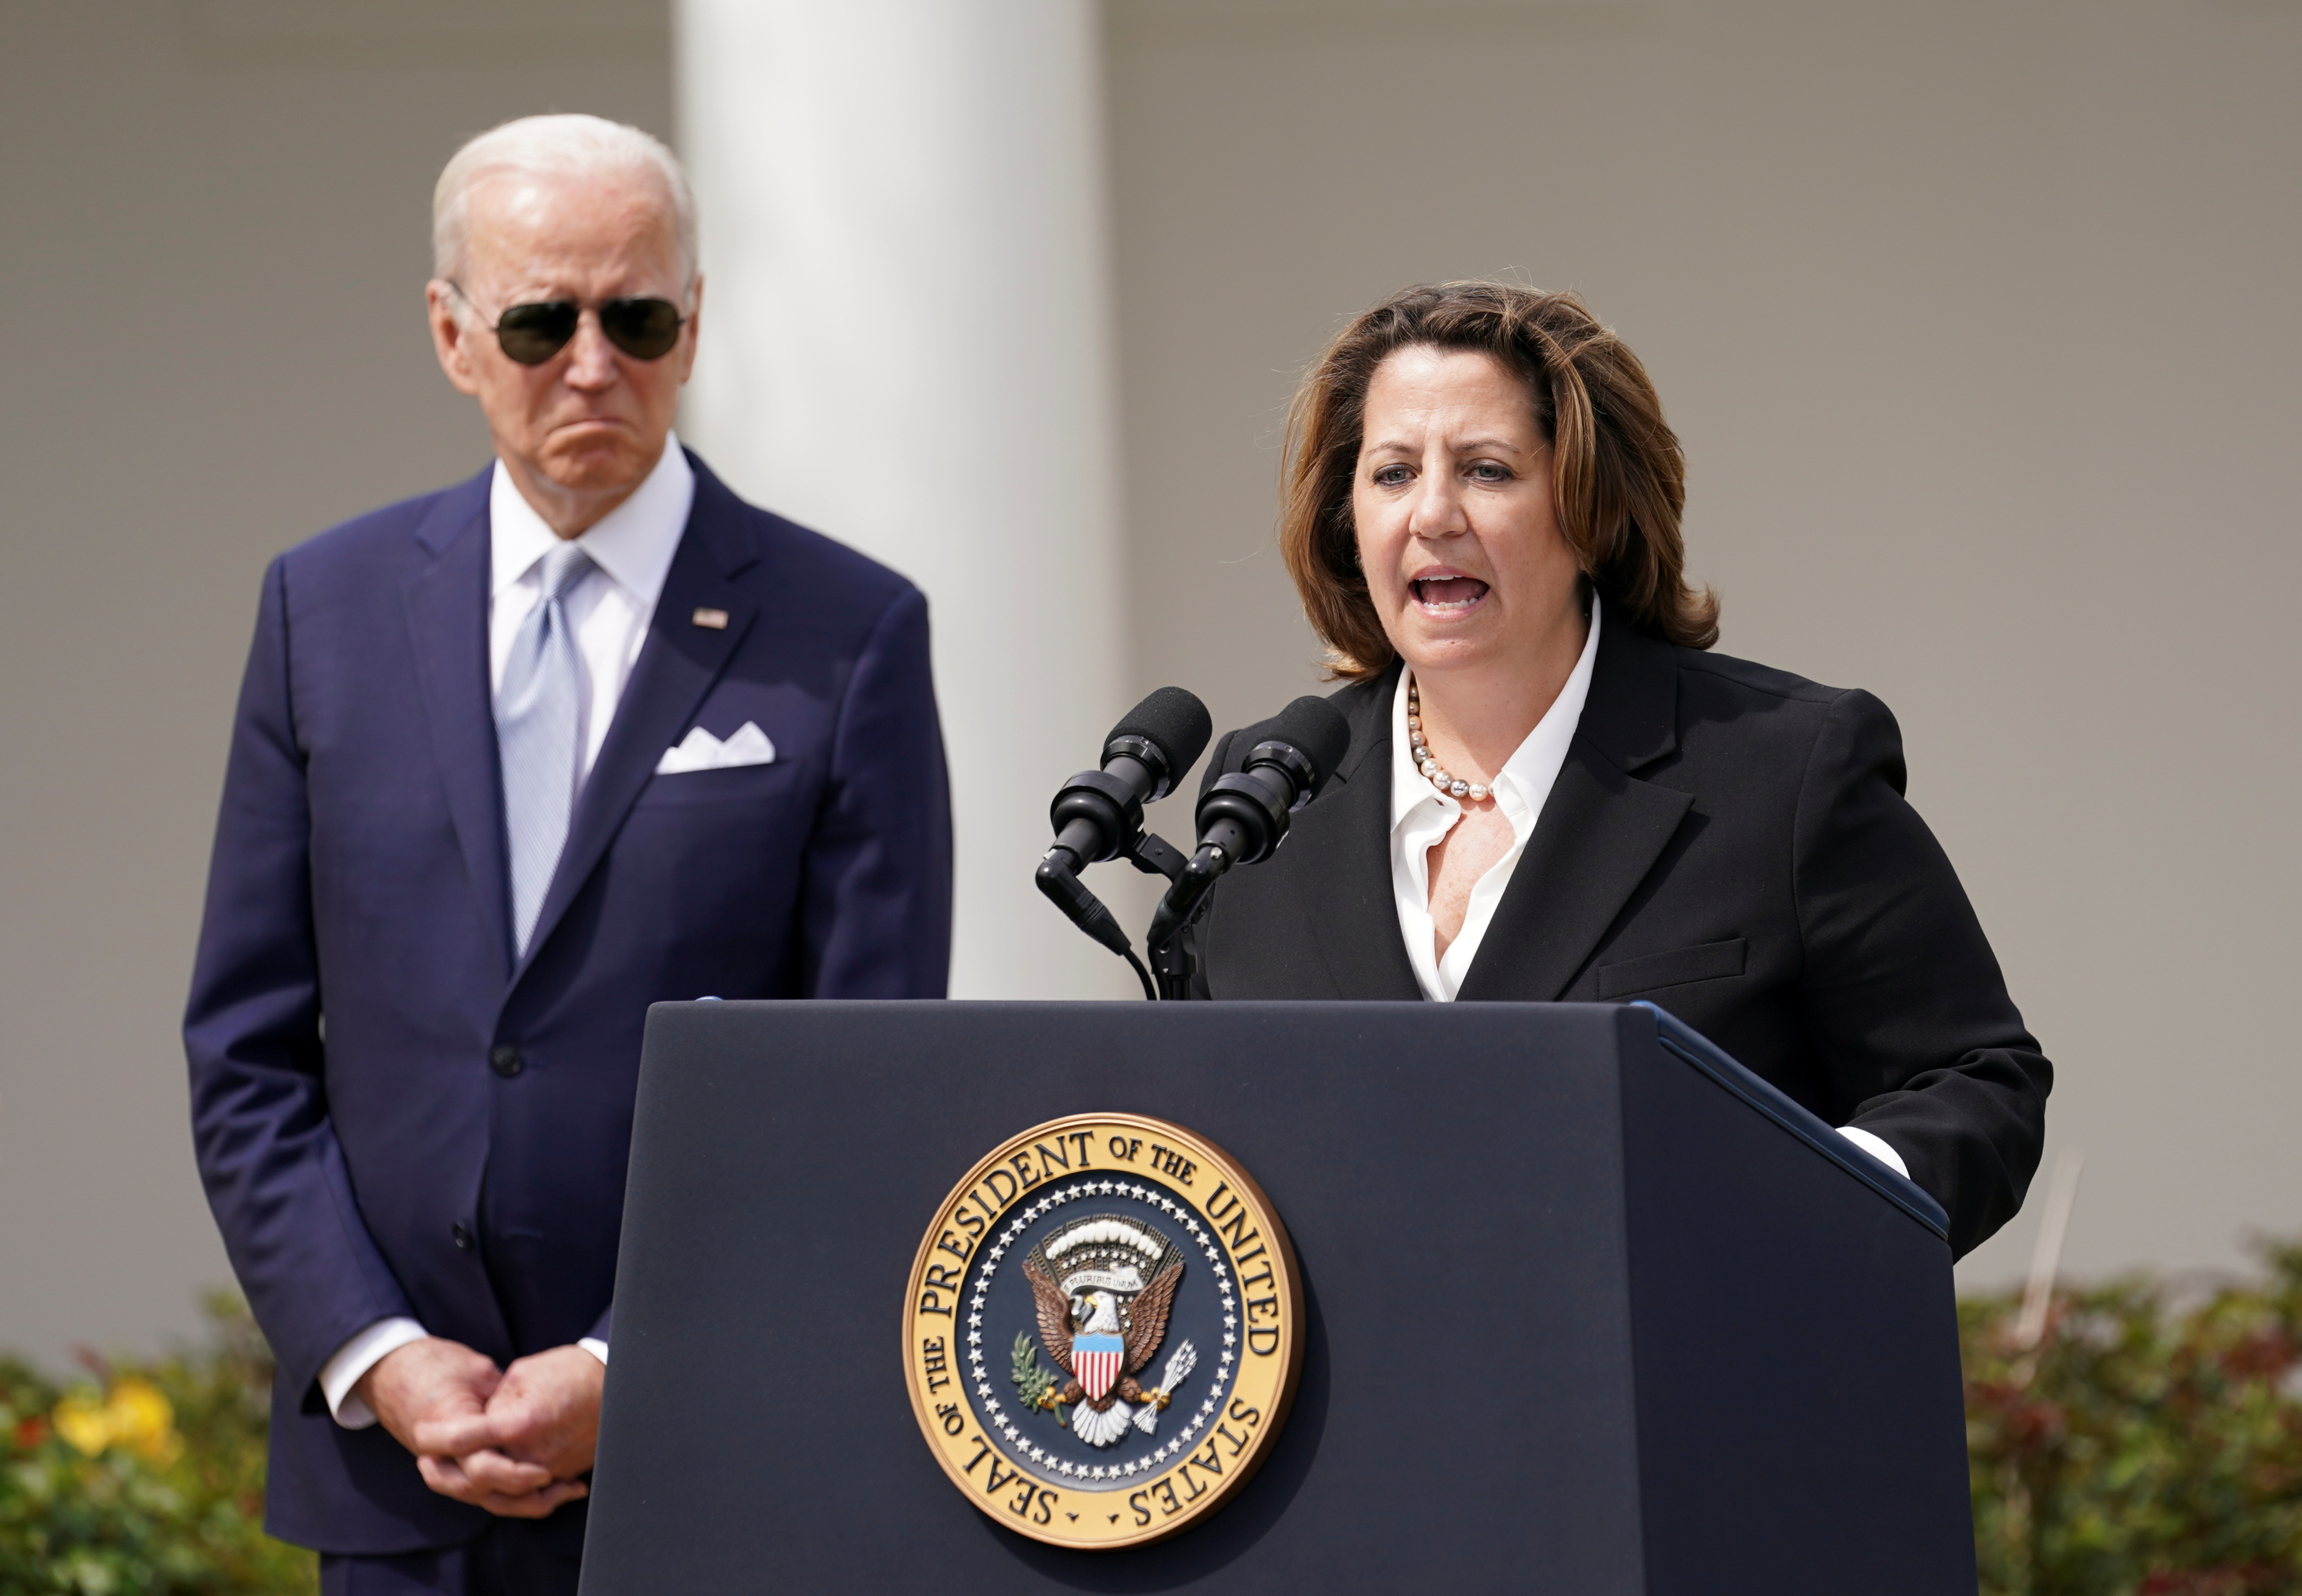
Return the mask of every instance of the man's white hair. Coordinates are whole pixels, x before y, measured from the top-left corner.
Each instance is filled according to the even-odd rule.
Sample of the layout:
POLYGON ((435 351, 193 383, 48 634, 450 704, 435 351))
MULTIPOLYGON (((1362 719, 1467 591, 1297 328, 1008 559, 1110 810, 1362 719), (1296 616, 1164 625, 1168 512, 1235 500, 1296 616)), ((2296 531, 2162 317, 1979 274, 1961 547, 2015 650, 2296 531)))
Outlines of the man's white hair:
POLYGON ((470 193, 481 180, 504 174, 589 176, 636 173, 662 184, 669 205, 684 290, 693 285, 698 265, 695 211, 692 191, 678 159, 662 142, 640 129, 584 113, 533 115, 507 122, 469 139, 446 164, 435 186, 433 207, 433 237, 435 276, 458 280, 467 268, 470 193))

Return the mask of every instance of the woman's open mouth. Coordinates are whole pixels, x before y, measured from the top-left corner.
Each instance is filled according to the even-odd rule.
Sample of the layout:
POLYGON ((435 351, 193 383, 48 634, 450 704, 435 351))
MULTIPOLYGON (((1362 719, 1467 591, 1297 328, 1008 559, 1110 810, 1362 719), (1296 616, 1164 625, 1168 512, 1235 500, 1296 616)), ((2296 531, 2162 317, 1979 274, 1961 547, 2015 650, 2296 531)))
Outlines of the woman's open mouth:
POLYGON ((1465 576, 1444 576, 1416 579, 1408 584, 1414 600, 1425 612, 1435 616, 1454 617, 1465 614, 1476 607, 1487 594, 1490 587, 1485 582, 1465 576))

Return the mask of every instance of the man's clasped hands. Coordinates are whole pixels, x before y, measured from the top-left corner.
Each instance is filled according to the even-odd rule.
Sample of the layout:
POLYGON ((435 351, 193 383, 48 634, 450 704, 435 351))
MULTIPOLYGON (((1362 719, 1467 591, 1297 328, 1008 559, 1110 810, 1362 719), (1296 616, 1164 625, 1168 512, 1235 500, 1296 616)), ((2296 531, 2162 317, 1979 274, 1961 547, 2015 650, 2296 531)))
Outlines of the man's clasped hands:
POLYGON ((435 1491, 503 1516, 540 1518, 589 1492, 583 1476, 592 1467, 605 1365, 582 1346, 564 1346, 520 1358, 500 1371, 489 1357, 454 1340, 432 1337, 400 1347, 377 1362, 353 1388, 391 1434, 416 1457, 424 1481, 435 1491))

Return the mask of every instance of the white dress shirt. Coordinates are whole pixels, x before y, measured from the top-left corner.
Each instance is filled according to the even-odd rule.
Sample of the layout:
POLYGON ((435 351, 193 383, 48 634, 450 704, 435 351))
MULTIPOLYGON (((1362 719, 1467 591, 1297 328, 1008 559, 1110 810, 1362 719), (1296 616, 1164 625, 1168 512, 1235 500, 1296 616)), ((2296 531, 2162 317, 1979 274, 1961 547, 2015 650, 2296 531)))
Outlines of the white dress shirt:
MULTIPOLYGON (((595 762, 617 704, 647 635, 654 608, 687 520, 694 492, 694 475, 676 438, 669 438, 656 466, 632 496, 575 540, 596 566, 563 600, 583 668, 579 683, 578 785, 595 762)), ((502 463, 497 463, 490 489, 491 551, 490 680, 491 693, 499 691, 516 634, 541 597, 542 557, 561 540, 520 493, 502 463)))
MULTIPOLYGON (((1587 703, 1601 624, 1601 604, 1593 596, 1586 643, 1567 681, 1549 710, 1490 784, 1498 808, 1513 827, 1514 844, 1474 884, 1462 928, 1442 958, 1437 955, 1435 928, 1429 909, 1428 854, 1465 813, 1463 802, 1437 790, 1413 760, 1406 721, 1408 672, 1401 670, 1392 709, 1392 768, 1390 845, 1396 912, 1411 966, 1425 1001, 1454 1001, 1540 819, 1587 703)), ((1873 1133, 1846 1126, 1839 1133, 1907 1179, 1908 1169, 1892 1146, 1873 1133)))
MULTIPOLYGON (((657 464, 633 495, 576 540, 595 566, 563 599, 583 668, 578 686, 578 788, 593 766, 649 630, 652 614, 687 521, 695 490, 693 473, 675 437, 669 437, 657 464)), ((500 460, 490 483, 490 693, 499 690, 515 636, 542 595, 542 560, 559 537, 524 498, 500 460)), ((364 1374, 387 1354, 429 1334, 419 1322, 395 1316, 372 1323, 340 1346, 320 1372, 321 1389, 338 1424, 347 1428, 365 1428, 377 1422, 376 1414, 351 1390, 364 1374)), ((588 1336, 576 1343, 606 1363, 609 1345, 588 1336)))

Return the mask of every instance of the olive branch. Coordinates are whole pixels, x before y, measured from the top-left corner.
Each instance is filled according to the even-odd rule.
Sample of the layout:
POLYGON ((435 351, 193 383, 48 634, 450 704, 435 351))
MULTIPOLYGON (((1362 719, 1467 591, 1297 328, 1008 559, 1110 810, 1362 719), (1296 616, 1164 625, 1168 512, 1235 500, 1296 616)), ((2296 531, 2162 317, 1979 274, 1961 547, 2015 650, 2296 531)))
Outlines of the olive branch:
POLYGON ((1037 1348, 1028 1332, 1019 1332, 1012 1348, 1011 1382, 1016 1385, 1025 1407, 1031 1408, 1045 1407, 1053 1409, 1058 1426, 1068 1427, 1060 1402, 1054 1396, 1056 1382, 1052 1373, 1039 1364, 1037 1348))

